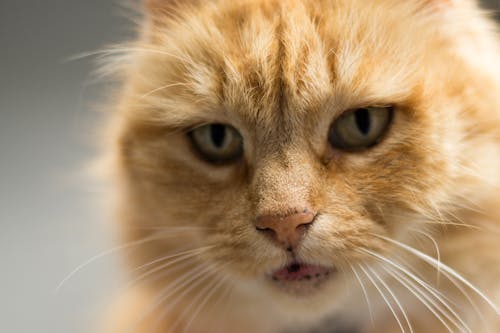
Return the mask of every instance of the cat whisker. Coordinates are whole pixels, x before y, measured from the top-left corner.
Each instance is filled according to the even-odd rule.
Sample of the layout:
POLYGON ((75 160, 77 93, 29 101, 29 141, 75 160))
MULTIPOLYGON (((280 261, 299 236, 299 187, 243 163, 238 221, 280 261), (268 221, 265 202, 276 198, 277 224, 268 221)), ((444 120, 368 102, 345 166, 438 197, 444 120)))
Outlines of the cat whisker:
MULTIPOLYGON (((214 278, 214 283, 207 285, 205 289, 204 296, 200 296, 202 295, 201 291, 198 297, 194 298, 191 304, 196 304, 201 297, 204 297, 203 301, 200 302, 195 310, 191 315, 191 319, 186 323, 182 332, 183 333, 187 332, 189 328, 193 323, 193 322, 199 313, 215 293, 220 291, 223 287, 227 279, 228 278, 224 277, 218 280, 214 278)), ((184 312, 189 312, 189 308, 188 306, 184 312)), ((182 314, 179 318, 183 317, 182 314)), ((215 302, 214 306, 217 304, 215 302)), ((219 299, 220 301, 220 296, 219 299)))
POLYGON ((158 225, 160 226, 131 226, 127 227, 128 229, 139 230, 149 230, 169 232, 181 232, 198 231, 213 230, 217 229, 215 227, 201 226, 164 226, 158 225))
MULTIPOLYGON (((216 288, 221 281, 216 279, 211 279, 207 276, 199 281, 196 286, 201 286, 201 289, 194 295, 190 297, 190 301, 188 305, 184 307, 177 317, 175 321, 169 325, 169 329, 174 332, 178 332, 179 331, 178 327, 181 326, 182 327, 184 320, 189 314, 194 306, 197 311, 198 307, 196 304, 200 305, 201 303, 198 304, 201 298, 202 298, 208 293, 214 292, 216 288), (205 282, 205 285, 201 285, 205 282)), ((181 330, 183 331, 187 328, 185 327, 181 330)))
POLYGON ((486 320, 483 314, 480 310, 477 304, 471 297, 467 291, 452 277, 451 276, 447 276, 448 280, 460 291, 471 305, 476 313, 483 323, 487 328, 486 320))
POLYGON ((424 221, 419 221, 419 223, 423 224, 427 224, 439 226, 447 226, 462 227, 470 229, 474 229, 480 231, 484 231, 484 229, 480 227, 464 223, 459 223, 444 221, 437 221, 428 220, 424 221))
MULTIPOLYGON (((433 243, 436 252, 437 260, 440 264, 441 262, 441 255, 438 243, 437 242, 430 234, 424 231, 412 228, 411 229, 412 231, 418 233, 422 235, 428 239, 433 243)), ((438 265, 437 272, 437 283, 439 284, 441 272, 440 265, 438 265)))
POLYGON ((442 308, 443 307, 435 302, 427 292, 420 287, 402 274, 391 268, 384 266, 382 267, 397 281, 404 287, 408 290, 430 311, 446 328, 450 333, 453 333, 453 330, 448 324, 445 320, 446 319, 452 323, 456 326, 460 328, 453 318, 451 318, 450 314, 442 308), (445 318, 441 317, 444 316, 445 318))
MULTIPOLYGON (((222 313, 221 318, 231 318, 231 314, 230 310, 233 310, 233 307, 231 307, 232 301, 233 303, 233 298, 235 295, 236 283, 233 281, 228 280, 230 281, 230 286, 227 287, 228 293, 227 297, 226 297, 224 309, 220 311, 221 315, 222 313)), ((218 331, 220 332, 225 331, 222 329, 218 331)), ((220 320, 221 324, 225 322, 220 320)))
POLYGON ((228 304, 228 302, 224 300, 229 300, 229 297, 231 293, 232 293, 235 286, 234 282, 233 282, 227 275, 223 277, 225 283, 227 283, 221 288, 224 288, 224 292, 221 293, 218 298, 213 304, 211 308, 212 308, 212 310, 220 303, 224 303, 225 301, 226 305, 225 308, 227 308, 228 304))
MULTIPOLYGON (((361 252, 368 254, 385 264, 388 264, 396 270, 400 271, 424 288, 426 292, 427 292, 446 308, 446 311, 426 294, 422 289, 418 287, 412 282, 400 274, 397 275, 415 288, 425 299, 431 303, 435 310, 439 311, 443 315, 458 328, 463 327, 467 328, 467 325, 448 303, 450 301, 446 296, 412 273, 406 268, 383 256, 367 249, 361 249, 361 252), (461 324, 461 325, 457 323, 457 321, 451 317, 453 315, 461 324)), ((436 314, 421 298, 414 294, 435 316, 436 314)), ((440 316, 436 316, 452 333, 454 331, 442 320, 440 316)), ((393 269, 392 272, 397 273, 393 269)))
POLYGON ((367 267, 367 268, 373 275, 382 285, 389 293, 401 311, 409 328, 411 333, 413 333, 413 328, 406 312, 404 308, 394 293, 387 284, 373 268, 367 267))
POLYGON ((164 265, 168 267, 165 267, 160 270, 150 271, 145 273, 139 277, 128 283, 128 286, 132 286, 136 284, 143 284, 145 285, 154 281, 158 281, 165 277, 174 275, 177 272, 181 272, 197 264, 197 259, 193 256, 185 258, 169 265, 164 265))
MULTIPOLYGON (((200 265, 193 268, 184 273, 177 277, 170 283, 164 288, 160 291, 158 296, 154 299, 152 303, 142 314, 135 322, 127 332, 128 333, 132 333, 134 329, 152 313, 170 296, 178 290, 180 290, 200 276, 204 274, 209 271, 209 267, 201 263, 200 265), (187 278, 187 276, 191 276, 187 278)), ((157 323, 155 328, 160 324, 163 319, 163 316, 159 316, 157 319, 157 323)), ((170 303, 170 305, 174 305, 176 303, 170 303)))
POLYGON ((93 256, 85 261, 74 269, 59 283, 55 289, 55 292, 59 292, 60 289, 72 278, 79 272, 84 268, 96 261, 107 256, 117 252, 123 250, 134 247, 159 239, 159 235, 160 234, 156 233, 152 235, 135 241, 103 251, 93 256))
POLYGON ((199 254, 205 251, 214 247, 215 246, 209 246, 205 247, 199 248, 193 250, 185 251, 181 253, 159 258, 150 262, 140 266, 133 271, 137 271, 144 268, 166 260, 173 259, 165 263, 155 267, 145 272, 129 283, 129 287, 141 281, 155 273, 161 271, 162 275, 163 275, 171 271, 172 268, 182 268, 177 266, 172 266, 178 263, 191 259, 195 257, 199 254), (167 271, 166 269, 170 267, 167 271))
POLYGON ((381 296, 393 315, 397 322, 400 328, 402 333, 406 333, 406 332, 398 315, 394 309, 391 303, 381 289, 374 279, 371 276, 367 270, 362 266, 364 265, 359 264, 358 266, 364 273, 381 296))
POLYGON ((355 276, 359 283, 361 288, 368 307, 370 318, 372 325, 374 324, 374 317, 371 303, 369 299, 368 293, 364 284, 357 271, 354 266, 351 265, 351 268, 355 276))
MULTIPOLYGON (((449 218, 445 217, 442 212, 440 215, 432 214, 428 211, 417 207, 413 207, 412 209, 417 215, 414 214, 410 215, 410 219, 413 220, 418 224, 423 224, 434 225, 440 227, 453 226, 479 230, 479 231, 484 230, 480 226, 469 224, 464 221, 456 216, 447 212, 445 213, 451 216, 449 218)), ((394 219, 409 219, 408 215, 400 215, 396 214, 391 216, 393 220, 394 219)))
MULTIPOLYGON (((216 275, 218 269, 226 265, 222 264, 217 265, 205 265, 206 270, 203 270, 201 274, 197 274, 195 277, 190 279, 189 283, 195 280, 197 281, 190 285, 179 294, 175 298, 159 315, 155 326, 157 327, 165 317, 173 308, 173 306, 183 299, 186 295, 197 287, 204 282, 210 279, 211 277, 216 275), (197 280, 200 275, 207 273, 203 278, 197 280)), ((180 323, 178 323, 181 319, 181 315, 171 327, 176 326, 180 323)), ((185 284, 183 284, 174 291, 181 291, 185 284)), ((173 293, 168 293, 170 294, 163 299, 165 299, 173 293)))
POLYGON ((187 250, 185 251, 178 252, 164 256, 162 256, 158 258, 141 265, 132 270, 132 272, 141 270, 142 269, 170 259, 187 256, 192 256, 197 254, 215 247, 215 245, 208 245, 210 246, 205 246, 187 250))
POLYGON ((486 302, 496 313, 496 314, 500 315, 500 310, 498 306, 482 291, 477 287, 470 282, 452 268, 440 262, 424 253, 413 248, 405 244, 387 237, 375 234, 371 234, 375 236, 395 245, 408 252, 413 254, 429 264, 434 267, 439 268, 443 271, 452 276, 461 282, 472 290, 486 302))
MULTIPOLYGON (((223 291, 218 294, 218 296, 210 306, 210 308, 207 308, 207 311, 218 311, 217 307, 222 302, 224 309, 218 309, 222 312, 218 312, 220 313, 227 314, 227 311, 230 304, 229 303, 230 298, 234 291, 235 284, 227 274, 222 277, 223 282, 219 288, 223 291)), ((223 315, 219 318, 227 318, 227 315, 223 315)), ((190 325, 188 322, 188 326, 190 325)))

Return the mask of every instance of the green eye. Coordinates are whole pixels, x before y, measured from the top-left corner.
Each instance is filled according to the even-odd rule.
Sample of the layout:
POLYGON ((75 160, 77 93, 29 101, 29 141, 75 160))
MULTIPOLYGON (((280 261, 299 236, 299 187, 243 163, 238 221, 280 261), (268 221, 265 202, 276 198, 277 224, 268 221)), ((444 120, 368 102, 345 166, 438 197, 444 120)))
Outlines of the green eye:
POLYGON ((197 128, 188 133, 194 147, 201 157, 207 161, 214 164, 227 164, 236 161, 242 157, 243 153, 243 140, 240 134, 237 130, 230 126, 222 124, 209 124, 197 128))
POLYGON ((329 136, 329 143, 336 148, 349 151, 356 151, 372 147, 378 143, 387 130, 392 118, 392 107, 367 107, 365 108, 360 108, 348 111, 335 120, 330 129, 329 136))

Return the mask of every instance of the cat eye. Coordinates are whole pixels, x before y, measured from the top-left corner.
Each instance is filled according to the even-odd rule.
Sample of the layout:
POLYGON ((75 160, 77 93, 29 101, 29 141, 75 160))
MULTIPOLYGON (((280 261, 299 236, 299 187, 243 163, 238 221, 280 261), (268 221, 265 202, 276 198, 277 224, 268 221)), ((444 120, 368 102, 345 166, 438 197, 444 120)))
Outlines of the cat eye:
POLYGON ((226 164, 234 162, 242 157, 243 153, 243 139, 239 132, 234 128, 228 125, 220 124, 209 124, 197 128, 189 132, 188 134, 198 154, 207 161, 214 164, 226 164))
POLYGON ((330 144, 336 148, 349 151, 356 151, 369 148, 379 143, 389 126, 391 121, 393 112, 392 107, 366 107, 348 111, 341 115, 331 126, 328 139, 330 144))

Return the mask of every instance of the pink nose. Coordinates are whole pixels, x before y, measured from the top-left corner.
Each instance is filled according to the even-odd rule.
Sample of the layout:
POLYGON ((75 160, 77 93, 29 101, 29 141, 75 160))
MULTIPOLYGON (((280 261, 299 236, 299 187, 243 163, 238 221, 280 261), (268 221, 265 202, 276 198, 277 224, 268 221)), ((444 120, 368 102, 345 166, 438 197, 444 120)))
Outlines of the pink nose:
POLYGON ((289 251, 296 247, 300 242, 304 234, 307 227, 313 223, 315 216, 312 212, 306 210, 306 211, 299 213, 294 212, 294 213, 286 216, 272 215, 261 216, 256 219, 256 230, 267 233, 267 234, 280 245, 289 251))

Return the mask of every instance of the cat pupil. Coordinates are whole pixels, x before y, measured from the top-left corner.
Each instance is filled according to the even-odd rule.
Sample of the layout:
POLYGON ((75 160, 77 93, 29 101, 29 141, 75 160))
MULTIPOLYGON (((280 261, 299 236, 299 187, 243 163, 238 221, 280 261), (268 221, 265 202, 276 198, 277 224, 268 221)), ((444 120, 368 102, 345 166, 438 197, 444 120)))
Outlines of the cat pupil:
POLYGON ((369 133, 371 126, 371 119, 370 115, 369 110, 365 109, 360 109, 355 112, 355 118, 356 124, 361 132, 362 134, 366 135, 369 133))
POLYGON ((226 134, 226 126, 217 124, 218 125, 211 125, 211 138, 213 143, 217 148, 221 148, 222 147, 225 140, 226 134))

